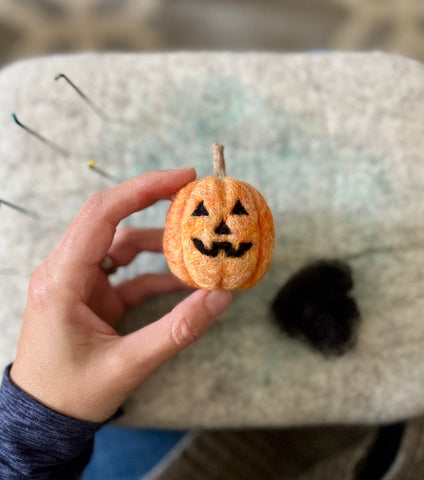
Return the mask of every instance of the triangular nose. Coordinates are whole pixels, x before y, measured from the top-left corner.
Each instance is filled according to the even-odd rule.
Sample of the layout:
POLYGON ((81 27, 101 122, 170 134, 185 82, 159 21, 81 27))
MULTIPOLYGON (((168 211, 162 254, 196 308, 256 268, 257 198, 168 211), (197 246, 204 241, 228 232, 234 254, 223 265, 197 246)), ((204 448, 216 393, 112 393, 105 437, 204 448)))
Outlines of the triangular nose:
POLYGON ((216 227, 215 232, 217 234, 223 235, 232 233, 231 231, 224 221, 222 220, 220 224, 216 227))

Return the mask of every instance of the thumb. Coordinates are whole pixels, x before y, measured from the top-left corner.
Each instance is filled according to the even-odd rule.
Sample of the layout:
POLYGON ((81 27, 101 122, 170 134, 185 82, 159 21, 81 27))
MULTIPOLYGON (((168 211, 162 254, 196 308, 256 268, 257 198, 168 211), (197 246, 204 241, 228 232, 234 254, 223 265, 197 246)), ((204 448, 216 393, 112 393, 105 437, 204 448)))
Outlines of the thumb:
POLYGON ((201 336, 209 326, 213 324, 224 311, 228 308, 232 301, 232 293, 227 290, 197 290, 179 304, 169 313, 157 321, 123 338, 120 347, 121 360, 124 360, 125 373, 132 375, 137 385, 161 365, 173 356, 191 344, 201 336))

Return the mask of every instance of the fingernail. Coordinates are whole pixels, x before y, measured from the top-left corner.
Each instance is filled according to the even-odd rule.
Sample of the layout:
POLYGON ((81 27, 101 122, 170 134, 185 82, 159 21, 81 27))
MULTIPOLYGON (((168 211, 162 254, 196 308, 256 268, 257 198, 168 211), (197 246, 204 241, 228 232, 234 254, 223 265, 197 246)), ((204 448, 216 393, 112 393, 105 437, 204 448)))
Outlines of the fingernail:
POLYGON ((219 316, 228 308, 232 301, 232 293, 227 290, 213 290, 208 293, 205 300, 205 304, 207 308, 212 316, 219 316))

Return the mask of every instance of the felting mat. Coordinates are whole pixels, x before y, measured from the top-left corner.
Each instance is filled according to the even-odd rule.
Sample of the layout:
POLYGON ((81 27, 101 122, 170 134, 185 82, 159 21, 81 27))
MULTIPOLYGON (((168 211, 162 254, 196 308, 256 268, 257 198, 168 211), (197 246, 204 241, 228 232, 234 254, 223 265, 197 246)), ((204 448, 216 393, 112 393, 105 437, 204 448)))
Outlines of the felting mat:
MULTIPOLYGON (((100 168, 123 180, 149 170, 193 165, 201 177, 212 173, 211 144, 216 141, 225 145, 227 174, 248 182, 260 190, 270 205, 276 225, 276 245, 273 263, 263 281, 249 291, 236 292, 232 307, 200 340, 157 371, 128 399, 120 424, 151 427, 198 427, 279 426, 334 423, 387 422, 424 412, 423 229, 424 207, 424 70, 420 62, 382 54, 278 54, 183 53, 177 54, 88 54, 40 58, 11 65, 0 72, 0 197, 36 212, 41 217, 33 219, 3 205, 0 211, 0 359, 2 368, 13 359, 25 306, 27 285, 32 270, 51 252, 69 222, 90 193, 114 184, 86 167, 92 157, 100 168), (354 270, 354 292, 362 317, 356 347, 343 356, 327 358, 281 333, 273 323, 269 304, 283 283, 309 260, 331 257, 346 260, 354 270), (65 73, 105 112, 100 115, 91 110, 63 80, 54 81, 55 74, 65 73), (18 127, 10 118, 13 111, 20 120, 66 150, 57 152, 18 127)), ((138 328, 162 316, 182 297, 176 294, 153 299, 128 313, 122 325, 122 333, 138 328)), ((167 268, 162 255, 144 255, 118 277, 122 279, 147 270, 161 271, 167 268)), ((163 202, 128 220, 133 225, 162 226, 169 203, 163 202)))

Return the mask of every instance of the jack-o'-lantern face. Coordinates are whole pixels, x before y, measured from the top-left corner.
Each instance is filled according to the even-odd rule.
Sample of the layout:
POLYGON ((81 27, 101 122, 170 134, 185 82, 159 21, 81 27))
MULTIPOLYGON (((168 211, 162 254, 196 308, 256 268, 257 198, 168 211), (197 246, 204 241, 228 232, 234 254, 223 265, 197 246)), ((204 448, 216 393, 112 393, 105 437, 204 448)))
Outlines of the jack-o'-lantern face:
MULTIPOLYGON (((252 242, 239 242, 237 247, 232 244, 229 237, 232 233, 231 229, 227 226, 228 218, 227 219, 227 223, 223 218, 214 230, 214 234, 218 236, 222 240, 213 240, 211 245, 208 249, 200 238, 195 237, 191 238, 198 251, 203 254, 212 257, 217 257, 221 249, 226 257, 241 258, 252 246, 252 242), (223 241, 222 238, 226 238, 223 241)), ((192 214, 193 217, 208 216, 210 215, 204 204, 204 200, 201 200, 192 214)), ((238 199, 233 209, 231 210, 230 215, 249 215, 248 213, 239 200, 238 199)))
POLYGON ((268 268, 271 260, 274 241, 274 232, 272 218, 269 208, 260 193, 249 185, 229 177, 219 179, 212 176, 191 183, 182 189, 177 195, 168 213, 164 238, 164 252, 171 270, 178 276, 191 285, 203 288, 247 288, 254 285, 261 278, 268 268))

